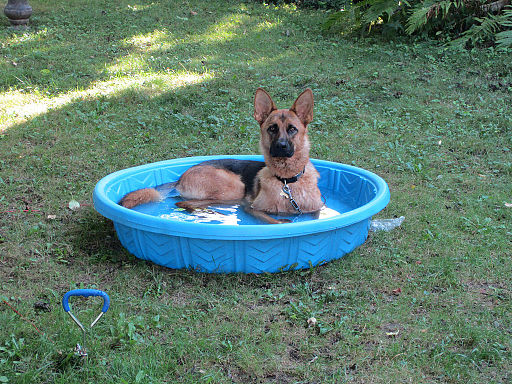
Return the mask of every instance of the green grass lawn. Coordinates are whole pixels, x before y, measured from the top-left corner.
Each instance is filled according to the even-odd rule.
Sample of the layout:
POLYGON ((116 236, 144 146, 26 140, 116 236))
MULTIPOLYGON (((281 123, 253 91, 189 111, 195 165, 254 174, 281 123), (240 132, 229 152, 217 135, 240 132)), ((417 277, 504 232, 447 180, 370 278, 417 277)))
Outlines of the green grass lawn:
MULTIPOLYGON (((0 383, 510 383, 512 379, 512 73, 512 53, 487 51, 456 52, 428 43, 347 40, 321 34, 322 12, 270 6, 251 1, 29 0, 34 10, 30 30, 11 30, 5 17, 0 18, 0 294, 23 318, 0 300, 0 383), (111 223, 92 208, 92 191, 97 181, 113 171, 149 162, 194 155, 258 153, 259 128, 252 117, 254 91, 259 85, 267 89, 279 106, 289 106, 303 89, 311 86, 315 95, 315 120, 310 126, 312 157, 359 166, 380 174, 391 187, 391 202, 377 218, 406 217, 404 224, 394 231, 371 233, 367 243, 342 259, 308 270, 268 275, 212 275, 166 269, 134 258, 119 244, 111 223), (59 300, 72 288, 98 288, 109 293, 112 305, 86 340, 90 354, 87 364, 73 357, 72 348, 82 339, 78 328, 63 311, 59 300), (71 199, 81 202, 81 208, 73 212, 67 207, 71 199), (307 319, 314 316, 318 325, 308 328, 307 319)), ((74 299, 73 310, 86 324, 96 317, 102 302, 74 299)))

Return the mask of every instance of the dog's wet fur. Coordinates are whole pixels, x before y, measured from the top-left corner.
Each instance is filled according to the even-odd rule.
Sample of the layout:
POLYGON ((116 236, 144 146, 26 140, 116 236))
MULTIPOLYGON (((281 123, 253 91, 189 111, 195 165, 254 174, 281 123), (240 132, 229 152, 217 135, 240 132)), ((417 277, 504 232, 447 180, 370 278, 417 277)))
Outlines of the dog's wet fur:
POLYGON ((268 214, 294 214, 298 211, 283 192, 284 180, 291 191, 293 199, 303 213, 318 212, 324 205, 317 183, 319 175, 309 159, 310 144, 307 132, 307 125, 312 121, 314 101, 312 91, 307 89, 299 95, 290 109, 278 109, 269 94, 261 88, 257 88, 254 100, 254 117, 261 127, 260 149, 264 157, 264 162, 245 160, 227 159, 211 160, 200 163, 188 169, 177 182, 169 183, 153 188, 146 188, 130 192, 121 199, 120 204, 125 207, 132 208, 140 204, 162 200, 175 188, 185 200, 175 204, 189 211, 204 209, 217 204, 241 203, 248 212, 268 223, 276 224, 290 222, 285 219, 274 219, 268 214))

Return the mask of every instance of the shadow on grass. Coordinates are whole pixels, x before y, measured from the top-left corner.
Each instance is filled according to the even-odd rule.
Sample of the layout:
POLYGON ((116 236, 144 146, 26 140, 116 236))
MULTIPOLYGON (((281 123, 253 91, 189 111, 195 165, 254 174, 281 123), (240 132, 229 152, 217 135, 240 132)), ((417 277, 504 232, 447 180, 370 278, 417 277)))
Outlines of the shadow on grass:
MULTIPOLYGON (((175 2, 158 1, 142 5, 133 5, 129 2, 110 4, 98 1, 86 4, 77 0, 64 5, 50 5, 33 1, 34 12, 30 30, 14 32, 6 29, 0 33, 5 42, 5 60, 0 61, 0 90, 14 89, 56 96, 78 89, 86 89, 96 82, 143 72, 156 73, 190 71, 194 72, 215 71, 219 68, 221 59, 224 65, 227 57, 234 56, 233 65, 240 65, 242 56, 233 53, 246 49, 245 56, 250 57, 261 54, 254 50, 254 44, 266 45, 264 51, 268 50, 267 35, 272 33, 272 29, 280 26, 276 18, 262 14, 262 8, 258 7, 259 17, 251 17, 252 5, 214 1, 202 4, 196 8, 175 2), (248 50, 245 44, 252 40, 248 50)), ((2 23, 5 28, 7 21, 2 23)))

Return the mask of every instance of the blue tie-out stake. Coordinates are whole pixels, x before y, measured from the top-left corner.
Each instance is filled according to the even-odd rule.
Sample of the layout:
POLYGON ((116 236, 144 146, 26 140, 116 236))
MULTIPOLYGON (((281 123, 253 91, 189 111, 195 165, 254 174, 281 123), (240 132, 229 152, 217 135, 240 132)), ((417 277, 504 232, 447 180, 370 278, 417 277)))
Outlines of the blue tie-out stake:
POLYGON ((108 295, 104 292, 100 290, 90 289, 77 289, 69 291, 65 294, 62 300, 62 304, 64 309, 70 316, 73 320, 81 329, 83 333, 83 342, 82 346, 77 343, 76 349, 76 353, 80 356, 87 357, 87 352, 85 346, 86 329, 76 317, 72 314, 69 303, 69 298, 72 296, 80 296, 84 297, 95 296, 99 296, 103 298, 103 306, 100 313, 95 320, 91 323, 90 328, 92 328, 109 308, 110 304, 110 300, 108 295))

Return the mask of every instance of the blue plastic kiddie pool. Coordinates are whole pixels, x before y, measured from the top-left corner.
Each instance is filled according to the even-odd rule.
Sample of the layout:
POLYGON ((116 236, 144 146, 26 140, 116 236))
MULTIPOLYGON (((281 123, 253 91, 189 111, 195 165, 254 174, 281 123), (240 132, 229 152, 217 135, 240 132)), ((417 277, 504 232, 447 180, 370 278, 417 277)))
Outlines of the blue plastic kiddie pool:
POLYGON ((390 197, 389 189, 385 181, 374 173, 353 166, 313 159, 312 162, 320 174, 319 189, 327 197, 327 206, 337 208, 340 213, 327 218, 313 219, 301 219, 291 223, 275 225, 260 223, 218 225, 211 223, 176 220, 165 215, 156 216, 120 206, 118 202, 126 193, 142 188, 152 187, 177 180, 188 168, 202 161, 223 158, 264 161, 262 156, 217 156, 182 158, 158 162, 126 169, 108 175, 97 183, 93 196, 95 209, 101 214, 113 221, 119 240, 126 249, 137 257, 174 269, 188 268, 202 272, 225 273, 237 272, 252 273, 275 272, 293 269, 307 268, 340 258, 365 242, 370 225, 371 217, 380 211, 388 204, 390 197))

